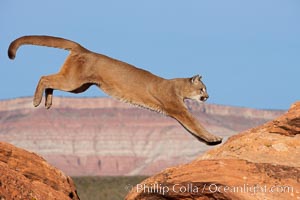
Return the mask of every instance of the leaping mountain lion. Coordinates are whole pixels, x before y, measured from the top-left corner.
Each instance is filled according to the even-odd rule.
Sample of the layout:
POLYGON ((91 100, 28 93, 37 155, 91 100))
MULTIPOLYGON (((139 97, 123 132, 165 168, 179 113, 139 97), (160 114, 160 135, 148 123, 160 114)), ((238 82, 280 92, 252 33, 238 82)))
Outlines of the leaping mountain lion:
POLYGON ((209 145, 214 145, 222 142, 222 138, 211 134, 190 114, 184 102, 185 99, 193 99, 199 101, 206 101, 208 97, 205 84, 201 81, 201 76, 197 75, 190 78, 177 78, 168 80, 157 76, 147 71, 118 60, 96 53, 92 52, 75 42, 61 38, 49 36, 23 36, 13 41, 10 45, 8 51, 8 55, 10 59, 14 59, 18 48, 22 45, 38 45, 65 49, 70 51, 69 55, 62 66, 60 71, 56 74, 41 77, 36 89, 34 96, 33 103, 35 107, 40 105, 44 90, 45 92, 45 106, 48 110, 52 104, 53 90, 60 90, 75 93, 80 93, 85 91, 92 85, 96 85, 109 95, 123 101, 149 109, 169 116, 177 120, 184 128, 201 141, 209 145))

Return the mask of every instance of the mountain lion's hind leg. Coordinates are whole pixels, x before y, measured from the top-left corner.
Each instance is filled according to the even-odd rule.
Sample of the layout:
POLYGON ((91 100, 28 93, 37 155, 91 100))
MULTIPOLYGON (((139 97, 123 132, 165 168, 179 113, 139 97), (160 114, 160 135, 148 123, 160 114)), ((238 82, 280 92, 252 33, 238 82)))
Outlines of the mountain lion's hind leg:
POLYGON ((38 84, 34 95, 33 104, 36 108, 39 104, 40 105, 44 90, 46 95, 45 104, 46 108, 50 108, 52 103, 53 90, 59 90, 71 92, 81 87, 83 84, 72 77, 72 80, 69 80, 68 77, 59 74, 55 74, 53 75, 45 76, 41 77, 41 78, 38 84))
POLYGON ((48 88, 46 89, 45 90, 45 106, 48 110, 50 108, 52 104, 53 90, 53 89, 48 88))

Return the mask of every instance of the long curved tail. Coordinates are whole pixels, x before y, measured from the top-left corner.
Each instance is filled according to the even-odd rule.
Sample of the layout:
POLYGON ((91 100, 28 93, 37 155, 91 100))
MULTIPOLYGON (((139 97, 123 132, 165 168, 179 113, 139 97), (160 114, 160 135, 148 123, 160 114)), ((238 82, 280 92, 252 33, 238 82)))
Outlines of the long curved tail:
POLYGON ((77 43, 70 40, 69 40, 62 38, 50 36, 23 36, 13 41, 10 45, 8 49, 8 56, 10 59, 14 59, 16 55, 16 52, 21 45, 35 45, 52 47, 56 48, 60 48, 72 51, 80 51, 87 50, 77 43))

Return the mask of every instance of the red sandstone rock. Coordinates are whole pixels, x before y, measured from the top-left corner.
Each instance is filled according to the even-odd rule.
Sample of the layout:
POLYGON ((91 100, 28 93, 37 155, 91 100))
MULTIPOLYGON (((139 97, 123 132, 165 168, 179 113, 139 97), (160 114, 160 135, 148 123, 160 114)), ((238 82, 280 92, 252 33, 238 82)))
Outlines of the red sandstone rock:
POLYGON ((287 114, 282 116, 276 120, 275 119, 272 123, 268 124, 270 127, 270 133, 276 133, 288 136, 294 136, 298 134, 300 134, 300 116, 299 112, 300 108, 300 102, 294 104, 288 112, 287 114))
POLYGON ((300 190, 300 169, 281 165, 277 165, 258 163, 254 163, 239 159, 219 159, 217 160, 202 160, 194 161, 189 164, 167 169, 160 173, 152 177, 147 179, 133 188, 126 198, 128 200, 150 200, 148 199, 159 200, 169 199, 176 200, 189 200, 194 199, 198 200, 221 199, 244 199, 251 200, 264 199, 268 200, 279 199, 297 199, 300 194, 296 192, 300 190))
POLYGON ((132 189, 126 198, 127 200, 160 199, 182 199, 186 200, 191 199, 247 199, 251 200, 257 199, 272 200, 300 199, 300 137, 299 130, 300 126, 299 122, 300 118, 300 101, 290 107, 292 108, 288 112, 274 120, 256 128, 254 128, 232 137, 224 144, 216 148, 209 151, 201 157, 191 163, 167 169, 158 174, 147 179, 132 189))
POLYGON ((57 169, 48 164, 43 158, 34 153, 31 153, 27 151, 6 143, 0 142, 0 199, 10 200, 8 199, 49 200, 77 200, 79 199, 72 179, 57 169))
POLYGON ((248 130, 242 133, 229 138, 227 142, 223 145, 207 152, 201 157, 198 159, 234 158, 238 158, 257 163, 269 163, 296 167, 300 167, 300 123, 299 125, 300 117, 300 102, 293 104, 288 112, 274 120, 264 124, 264 125, 248 130))

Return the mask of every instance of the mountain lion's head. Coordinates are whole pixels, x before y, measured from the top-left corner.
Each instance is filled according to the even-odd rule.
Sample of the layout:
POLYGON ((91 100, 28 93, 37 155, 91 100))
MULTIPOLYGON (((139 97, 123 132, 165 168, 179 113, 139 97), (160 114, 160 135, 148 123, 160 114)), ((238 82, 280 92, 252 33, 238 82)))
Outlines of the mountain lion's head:
POLYGON ((198 75, 196 75, 189 79, 189 86, 185 88, 186 92, 185 90, 186 94, 185 97, 189 99, 193 99, 199 101, 206 101, 209 97, 208 93, 207 92, 206 87, 202 81, 201 80, 202 77, 198 75))

